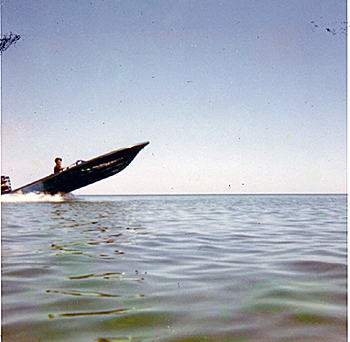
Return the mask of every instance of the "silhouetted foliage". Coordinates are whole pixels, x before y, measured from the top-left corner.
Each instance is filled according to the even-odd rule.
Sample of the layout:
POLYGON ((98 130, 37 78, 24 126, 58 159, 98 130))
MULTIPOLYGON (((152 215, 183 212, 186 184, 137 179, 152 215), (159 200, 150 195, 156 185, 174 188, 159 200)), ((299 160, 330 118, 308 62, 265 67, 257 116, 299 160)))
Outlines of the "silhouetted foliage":
POLYGON ((2 55, 2 52, 8 49, 12 44, 16 44, 16 43, 21 37, 21 36, 17 34, 13 34, 11 31, 10 34, 6 34, 2 37, 0 39, 0 52, 2 55))

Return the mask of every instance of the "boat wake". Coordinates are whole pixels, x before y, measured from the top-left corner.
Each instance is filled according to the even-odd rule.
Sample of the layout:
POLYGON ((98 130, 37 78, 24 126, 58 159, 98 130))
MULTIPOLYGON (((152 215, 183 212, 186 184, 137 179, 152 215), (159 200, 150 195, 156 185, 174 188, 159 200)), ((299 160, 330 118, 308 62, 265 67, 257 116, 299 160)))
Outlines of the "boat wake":
POLYGON ((34 193, 22 194, 15 193, 11 194, 1 195, 1 202, 3 203, 24 202, 62 202, 69 201, 75 198, 74 195, 70 194, 57 194, 53 195, 38 193, 34 193))

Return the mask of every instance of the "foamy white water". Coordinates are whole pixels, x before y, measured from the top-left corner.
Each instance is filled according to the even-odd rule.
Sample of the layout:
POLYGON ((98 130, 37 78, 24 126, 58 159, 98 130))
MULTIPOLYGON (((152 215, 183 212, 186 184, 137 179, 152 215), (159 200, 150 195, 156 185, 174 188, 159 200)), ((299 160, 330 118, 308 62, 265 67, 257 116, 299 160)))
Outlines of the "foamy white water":
POLYGON ((1 195, 1 202, 5 203, 20 202, 61 202, 66 201, 70 199, 75 197, 71 194, 67 195, 63 195, 59 194, 54 195, 35 193, 23 194, 13 193, 15 194, 11 194, 1 195))

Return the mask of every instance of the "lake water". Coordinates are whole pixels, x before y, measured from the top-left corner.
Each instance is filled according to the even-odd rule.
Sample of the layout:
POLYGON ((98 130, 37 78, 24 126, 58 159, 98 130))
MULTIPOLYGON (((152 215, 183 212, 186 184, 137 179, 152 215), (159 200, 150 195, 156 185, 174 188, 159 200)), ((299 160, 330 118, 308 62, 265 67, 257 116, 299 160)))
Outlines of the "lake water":
POLYGON ((203 341, 347 341, 347 195, 277 195, 99 196, 53 197, 27 196, 12 197, 7 195, 2 198, 2 337, 4 342, 89 341, 105 342, 138 341, 196 342, 203 341))

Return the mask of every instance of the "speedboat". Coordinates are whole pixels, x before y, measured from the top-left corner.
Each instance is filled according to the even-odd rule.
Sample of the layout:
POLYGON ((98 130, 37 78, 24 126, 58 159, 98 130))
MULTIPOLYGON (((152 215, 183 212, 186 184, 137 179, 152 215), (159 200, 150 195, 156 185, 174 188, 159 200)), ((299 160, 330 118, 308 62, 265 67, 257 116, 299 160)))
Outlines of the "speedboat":
POLYGON ((58 172, 50 175, 14 190, 12 190, 10 179, 8 176, 1 176, 1 195, 10 194, 44 193, 53 195, 58 193, 65 194, 86 186, 119 173, 129 165, 136 156, 150 142, 145 142, 105 154, 87 161, 80 160, 58 172))

